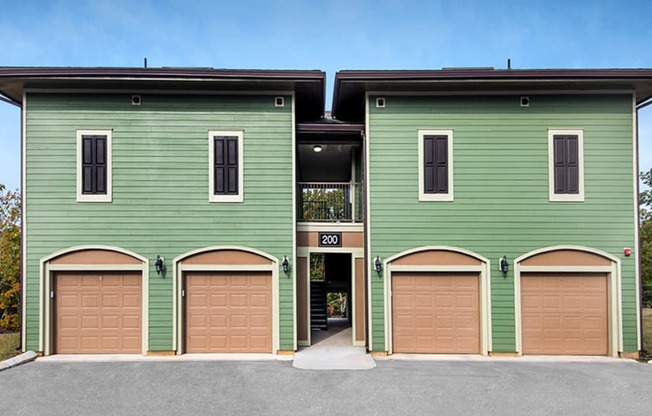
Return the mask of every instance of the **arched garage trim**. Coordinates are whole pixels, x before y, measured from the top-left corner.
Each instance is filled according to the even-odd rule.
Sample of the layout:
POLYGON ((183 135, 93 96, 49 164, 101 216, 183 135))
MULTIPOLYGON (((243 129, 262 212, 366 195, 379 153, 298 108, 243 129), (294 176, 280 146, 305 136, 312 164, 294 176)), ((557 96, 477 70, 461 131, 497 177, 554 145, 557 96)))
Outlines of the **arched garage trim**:
POLYGON ((385 343, 389 354, 393 354, 392 303, 392 272, 478 272, 480 276, 480 306, 480 351, 482 355, 487 355, 492 348, 491 341, 491 303, 490 296, 491 292, 490 283, 490 260, 476 253, 466 249, 450 246, 424 246, 406 250, 384 259, 383 264, 382 276, 385 282, 384 286, 385 320, 385 343), (412 256, 420 259, 415 263, 423 263, 423 258, 419 255, 429 253, 444 253, 447 252, 462 255, 476 261, 468 262, 456 262, 445 264, 396 264, 412 256))
POLYGON ((608 278, 608 330, 609 334, 608 349, 608 355, 618 357, 618 352, 623 350, 622 322, 621 271, 620 259, 604 251, 589 247, 573 245, 558 245, 536 249, 524 254, 514 260, 514 282, 516 339, 516 351, 519 355, 523 355, 522 338, 521 277, 523 273, 532 272, 560 272, 593 273, 606 273, 608 278), (580 264, 566 265, 554 264, 524 265, 527 261, 537 256, 564 251, 573 251, 601 257, 609 261, 609 265, 584 265, 580 264))
POLYGON ((258 271, 271 272, 272 284, 272 353, 277 353, 279 345, 279 259, 263 251, 243 246, 222 245, 220 246, 210 246, 189 251, 180 255, 173 259, 173 275, 175 280, 173 287, 173 313, 175 317, 175 322, 173 337, 173 348, 177 354, 183 354, 184 325, 183 312, 184 299, 182 295, 183 281, 183 273, 189 271, 258 271), (239 261, 231 263, 207 264, 185 264, 187 260, 206 254, 225 251, 234 251, 257 256, 269 262, 256 262, 264 264, 243 264, 239 261))
POLYGON ((146 354, 148 347, 148 302, 149 262, 147 258, 129 250, 120 247, 103 245, 80 245, 59 250, 40 259, 39 278, 40 285, 39 342, 39 349, 46 355, 51 355, 53 343, 52 335, 53 331, 52 325, 53 317, 52 305, 50 293, 53 289, 53 273, 57 271, 140 271, 142 275, 142 299, 141 303, 142 307, 142 354, 146 354), (129 257, 135 261, 116 262, 98 261, 90 262, 74 261, 85 251, 91 251, 115 253, 129 257), (71 261, 56 265, 56 260, 69 257, 71 261))

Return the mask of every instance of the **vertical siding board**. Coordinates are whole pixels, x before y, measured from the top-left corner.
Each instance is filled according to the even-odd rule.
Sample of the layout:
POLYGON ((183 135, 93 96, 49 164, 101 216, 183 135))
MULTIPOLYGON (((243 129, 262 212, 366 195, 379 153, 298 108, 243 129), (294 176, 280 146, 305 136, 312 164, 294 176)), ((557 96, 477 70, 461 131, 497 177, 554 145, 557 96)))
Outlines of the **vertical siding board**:
MULTIPOLYGON (((375 97, 370 96, 369 152, 371 223, 371 256, 385 258, 407 249, 425 245, 450 245, 469 249, 491 260, 493 350, 507 352, 515 350, 514 289, 513 267, 505 278, 497 270, 496 260, 504 255, 512 262, 518 256, 541 247, 563 244, 581 245, 601 249, 622 259, 623 334, 625 351, 636 350, 635 256, 623 257, 622 247, 635 247, 632 203, 634 199, 631 95, 532 96, 530 108, 520 108, 518 96, 454 97, 391 97, 384 108, 374 108, 375 97), (584 128, 584 159, 585 203, 549 202, 548 187, 548 128, 584 128), (451 202, 418 202, 418 194, 417 129, 454 129, 454 174, 455 200, 451 202)), ((372 279, 373 345, 375 350, 385 348, 383 280, 372 279)))
MULTIPOLYGON (((149 349, 154 350, 172 349, 172 265, 168 263, 168 274, 163 278, 155 273, 153 261, 158 254, 170 260, 187 251, 211 245, 240 245, 259 249, 279 258, 292 253, 292 123, 291 106, 274 107, 272 98, 256 96, 148 96, 139 107, 131 106, 131 96, 120 94, 103 95, 43 94, 30 93, 30 110, 27 114, 26 189, 28 227, 26 277, 27 304, 26 319, 27 349, 38 349, 39 259, 57 250, 77 245, 98 244, 117 246, 136 252, 150 259, 149 349), (76 129, 113 129, 113 203, 76 203, 76 129), (244 203, 208 203, 208 130, 244 130, 244 203)), ((292 282, 281 274, 280 285, 280 349, 291 349, 293 337, 292 282)))

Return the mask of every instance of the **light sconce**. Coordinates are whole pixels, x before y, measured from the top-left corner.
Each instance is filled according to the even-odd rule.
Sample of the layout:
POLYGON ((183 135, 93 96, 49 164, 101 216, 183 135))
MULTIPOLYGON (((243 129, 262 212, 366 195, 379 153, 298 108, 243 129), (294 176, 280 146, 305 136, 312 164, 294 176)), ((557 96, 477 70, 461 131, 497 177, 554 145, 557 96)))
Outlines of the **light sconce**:
POLYGON ((503 256, 501 260, 500 258, 500 271, 504 273, 506 275, 508 271, 509 265, 506 256, 503 256))
POLYGON ((157 259, 155 263, 155 267, 158 275, 159 275, 166 270, 164 257, 157 255, 157 259))
POLYGON ((382 264, 381 260, 379 256, 377 256, 374 263, 375 267, 375 271, 378 273, 379 277, 380 277, 382 269, 382 264))
POLYGON ((290 267, 289 261, 287 257, 288 256, 284 256, 284 259, 282 263, 283 272, 286 274, 288 274, 290 267))
POLYGON ((320 153, 322 150, 322 146, 320 145, 314 145, 313 147, 313 151, 316 153, 320 153))

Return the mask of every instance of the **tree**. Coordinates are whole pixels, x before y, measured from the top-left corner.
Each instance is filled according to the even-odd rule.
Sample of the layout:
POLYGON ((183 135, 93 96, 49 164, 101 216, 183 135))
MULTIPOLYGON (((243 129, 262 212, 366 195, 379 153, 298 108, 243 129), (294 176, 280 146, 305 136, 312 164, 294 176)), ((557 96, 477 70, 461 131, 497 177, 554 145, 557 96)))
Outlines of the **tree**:
POLYGON ((20 323, 20 293, 21 225, 21 201, 20 194, 16 191, 8 191, 4 185, 0 183, 0 331, 14 331, 19 329, 20 323))
POLYGON ((648 170, 650 171, 640 173, 640 178, 646 189, 640 192, 639 195, 640 219, 641 223, 646 221, 652 219, 652 169, 648 170))
POLYGON ((652 189, 652 168, 649 171, 640 173, 640 178, 646 189, 640 192, 639 197, 640 219, 641 266, 641 277, 643 284, 643 306, 648 307, 652 307, 652 189))

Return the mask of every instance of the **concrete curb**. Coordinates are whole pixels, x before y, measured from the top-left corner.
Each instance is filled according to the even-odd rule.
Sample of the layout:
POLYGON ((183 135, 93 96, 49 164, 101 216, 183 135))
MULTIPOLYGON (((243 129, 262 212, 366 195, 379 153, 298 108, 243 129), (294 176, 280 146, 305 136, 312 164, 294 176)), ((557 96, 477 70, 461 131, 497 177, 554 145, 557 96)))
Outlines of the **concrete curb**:
POLYGON ((32 351, 28 351, 15 357, 0 362, 0 371, 6 370, 13 367, 35 360, 37 358, 37 354, 32 351))

